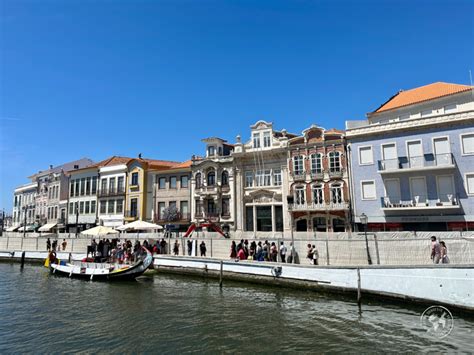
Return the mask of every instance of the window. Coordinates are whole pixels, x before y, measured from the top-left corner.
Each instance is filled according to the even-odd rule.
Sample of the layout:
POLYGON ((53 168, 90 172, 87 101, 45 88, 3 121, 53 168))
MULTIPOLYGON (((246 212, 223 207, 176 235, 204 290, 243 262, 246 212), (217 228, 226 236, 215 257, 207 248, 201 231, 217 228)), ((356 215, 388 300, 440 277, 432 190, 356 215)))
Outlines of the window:
POLYGON ((260 148, 260 133, 258 132, 254 132, 256 133, 253 133, 252 138, 253 136, 253 148, 260 148))
POLYGON ((105 214, 106 212, 106 203, 107 205, 106 201, 101 201, 100 204, 100 214, 105 214))
MULTIPOLYGON (((71 180, 70 185, 70 197, 74 197, 74 180, 71 180)), ((16 207, 16 203, 15 201, 15 205, 16 207)), ((16 197, 15 198, 16 200, 16 197)))
POLYGON ((263 171, 259 170, 257 171, 256 172, 256 177, 255 175, 256 182, 256 186, 258 187, 263 186, 263 182, 264 178, 263 171))
POLYGON ((300 155, 298 156, 293 157, 293 169, 294 175, 300 175, 304 174, 304 168, 303 164, 304 160, 303 161, 303 156, 300 155))
POLYGON ((375 200, 376 198, 375 181, 361 181, 362 199, 363 200, 375 200))
POLYGON ((210 157, 215 156, 215 150, 216 152, 215 146, 208 146, 208 156, 210 157))
POLYGON ((159 202, 158 205, 158 219, 160 220, 164 219, 165 202, 159 202))
POLYGON ((431 109, 429 110, 425 110, 421 112, 421 117, 426 117, 432 115, 432 111, 431 109))
POLYGON ((82 178, 81 181, 80 191, 80 195, 83 196, 85 195, 85 178, 82 178))
POLYGON ((329 155, 329 163, 330 171, 333 172, 340 172, 341 170, 340 152, 330 152, 329 155))
POLYGON ((188 188, 188 176, 181 176, 180 179, 180 187, 183 188, 188 188))
POLYGON ((273 170, 273 182, 274 186, 281 186, 282 184, 282 180, 281 169, 277 169, 273 170))
POLYGON ((175 201, 169 201, 169 209, 177 209, 177 202, 175 201))
POLYGON ((79 214, 84 214, 84 201, 81 201, 79 204, 79 214))
POLYGON ((213 171, 208 172, 207 177, 207 186, 214 186, 215 184, 215 171, 211 170, 213 171))
POLYGON ((271 145, 271 135, 269 131, 263 133, 263 139, 264 147, 270 147, 271 145))
POLYGON ((93 214, 95 214, 96 210, 96 201, 91 201, 90 213, 93 214))
POLYGON ((299 205, 304 204, 305 202, 305 187, 301 186, 299 186, 295 188, 295 203, 299 205))
POLYGON ((198 172, 195 176, 195 180, 196 188, 198 188, 198 189, 202 187, 202 183, 201 174, 199 173, 198 172))
POLYGON ((130 202, 130 216, 133 217, 137 217, 138 215, 138 200, 136 198, 132 198, 130 202))
POLYGON ((72 202, 70 203, 69 204, 69 213, 71 216, 74 212, 74 203, 72 202))
POLYGON ((170 176, 170 189, 176 189, 177 187, 177 178, 176 176, 172 176, 171 178, 170 176))
POLYGON ((229 177, 228 172, 224 170, 222 173, 221 180, 221 185, 224 186, 228 186, 229 184, 229 177))
POLYGON ((216 207, 215 203, 213 199, 208 199, 207 202, 207 213, 211 215, 217 214, 216 213, 216 207))
POLYGON ((164 177, 160 177, 158 181, 159 181, 159 189, 165 189, 166 187, 166 178, 164 177))
POLYGON ((311 157, 311 173, 314 174, 318 174, 322 173, 322 155, 319 153, 315 154, 312 154, 311 157))
POLYGON ((101 182, 101 192, 105 193, 107 189, 107 179, 102 179, 101 182))
POLYGON ((222 215, 224 216, 228 216, 230 215, 229 204, 229 198, 223 198, 222 201, 222 215))
POLYGON ((465 134, 461 135, 462 154, 465 155, 473 155, 474 153, 474 133, 468 133, 470 134, 465 134))
POLYGON ((85 204, 85 208, 84 212, 85 214, 89 214, 90 212, 90 201, 86 201, 85 204))
POLYGON ((182 217, 183 218, 187 218, 187 216, 189 212, 188 201, 181 201, 180 204, 180 210, 182 217))
POLYGON ((138 186, 138 176, 139 178, 138 172, 133 172, 131 178, 131 185, 134 186, 138 186))
POLYGON ((108 200, 108 204, 107 213, 110 214, 114 214, 115 208, 115 200, 108 200))
POLYGON ((324 202, 324 193, 323 186, 319 184, 317 185, 313 185, 312 189, 312 193, 313 203, 316 204, 323 204, 324 202))
POLYGON ((271 186, 271 170, 265 170, 264 173, 264 186, 271 186))
POLYGON ((118 214, 120 213, 121 215, 123 212, 123 199, 119 199, 117 200, 116 201, 116 209, 115 213, 118 214))
POLYGON ((474 173, 470 173, 465 175, 466 181, 465 180, 466 187, 466 191, 468 195, 474 195, 474 173))
POLYGON ((91 177, 87 177, 86 180, 86 195, 90 195, 91 191, 90 192, 91 188, 91 177))
POLYGON ((337 204, 339 204, 343 202, 342 193, 342 188, 341 184, 340 184, 336 183, 338 184, 333 184, 331 187, 331 199, 332 203, 337 204))
POLYGON ((75 196, 79 196, 79 189, 80 181, 81 180, 77 179, 75 181, 75 196))
POLYGON ((452 105, 448 105, 444 106, 444 113, 451 113, 456 112, 457 106, 456 104, 450 104, 452 105))
POLYGON ((246 231, 254 231, 254 227, 253 218, 254 214, 253 213, 253 206, 246 206, 245 213, 245 223, 246 231))
POLYGON ((92 187, 91 194, 96 194, 97 190, 97 177, 92 177, 92 187))
POLYGON ((253 172, 251 171, 246 171, 245 174, 245 186, 248 187, 253 187, 253 172))
POLYGON ((119 193, 123 193, 125 191, 124 184, 124 178, 125 177, 122 176, 118 177, 117 182, 117 192, 119 193))
POLYGON ((109 179, 109 191, 110 193, 114 193, 115 191, 115 177, 109 179))
POLYGON ((399 118, 399 120, 405 120, 410 119, 410 114, 403 114, 405 115, 400 115, 399 118))
POLYGON ((368 165, 373 164, 373 155, 372 146, 367 146, 365 147, 359 147, 359 165, 368 165))

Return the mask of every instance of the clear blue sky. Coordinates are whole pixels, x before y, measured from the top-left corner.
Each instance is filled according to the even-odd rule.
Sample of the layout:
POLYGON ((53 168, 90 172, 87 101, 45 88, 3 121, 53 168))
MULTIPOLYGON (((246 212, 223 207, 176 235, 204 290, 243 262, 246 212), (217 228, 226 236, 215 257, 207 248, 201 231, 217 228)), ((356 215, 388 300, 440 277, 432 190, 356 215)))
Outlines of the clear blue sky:
POLYGON ((343 128, 345 120, 362 118, 397 91, 437 81, 469 84, 468 69, 474 69, 474 1, 464 1, 263 1, 171 1, 2 0, 0 12, 1 35, 0 149, 0 207, 11 211, 13 188, 27 181, 27 176, 39 170, 81 157, 100 160, 112 155, 136 156, 141 151, 145 157, 185 161, 193 154, 203 154, 202 137, 220 136, 233 142, 237 134, 249 139, 249 126, 260 119, 274 122, 276 128, 298 133, 313 123, 329 128, 343 128))

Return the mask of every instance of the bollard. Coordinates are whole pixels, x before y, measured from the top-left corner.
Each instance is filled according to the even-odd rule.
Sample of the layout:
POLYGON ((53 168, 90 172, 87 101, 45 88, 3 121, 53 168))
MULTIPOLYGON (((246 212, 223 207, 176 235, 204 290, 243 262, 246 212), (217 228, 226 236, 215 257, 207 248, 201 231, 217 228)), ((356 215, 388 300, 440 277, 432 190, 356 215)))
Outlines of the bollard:
POLYGON ((360 270, 361 269, 357 268, 358 287, 357 290, 357 302, 360 307, 361 304, 361 285, 360 270))
POLYGON ((329 243, 327 235, 326 237, 326 249, 327 261, 327 265, 330 265, 329 250, 329 243))
POLYGON ((223 262, 221 259, 220 264, 220 272, 219 283, 219 287, 222 288, 223 282, 223 262))
POLYGON ((22 268, 24 267, 25 257, 26 252, 24 251, 22 252, 21 261, 21 268, 22 268))
POLYGON ((375 246, 376 250, 377 264, 380 265, 380 259, 378 243, 377 235, 375 233, 374 236, 375 246))

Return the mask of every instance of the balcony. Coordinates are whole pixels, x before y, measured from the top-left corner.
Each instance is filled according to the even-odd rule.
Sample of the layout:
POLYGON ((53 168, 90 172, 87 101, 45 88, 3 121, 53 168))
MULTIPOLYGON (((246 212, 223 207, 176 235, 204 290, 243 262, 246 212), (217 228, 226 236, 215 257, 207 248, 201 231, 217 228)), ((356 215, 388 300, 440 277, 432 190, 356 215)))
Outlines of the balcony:
POLYGON ((324 178, 324 171, 320 170, 321 171, 316 170, 312 170, 310 174, 312 180, 323 180, 324 178))
POLYGON ((333 169, 329 169, 329 177, 332 178, 342 178, 343 174, 343 169, 341 168, 331 168, 333 169))
POLYGON ((306 175, 305 171, 299 170, 297 171, 293 171, 292 170, 291 175, 294 181, 304 181, 306 179, 306 175))
POLYGON ((461 207, 458 195, 446 194, 433 197, 422 195, 414 196, 410 199, 405 200, 397 197, 382 197, 382 210, 387 211, 398 211, 421 210, 455 210, 461 208, 461 207))
POLYGON ((423 156, 411 157, 401 157, 393 159, 381 160, 378 161, 379 174, 383 174, 405 172, 427 171, 432 170, 443 170, 455 168, 455 161, 451 152, 446 154, 424 154, 423 156))
POLYGON ((113 189, 102 189, 98 191, 98 196, 101 197, 109 197, 116 196, 125 195, 125 190, 122 186, 121 188, 113 189))
POLYGON ((346 210, 350 207, 348 202, 323 202, 321 203, 310 203, 298 204, 296 203, 287 205, 290 211, 325 211, 342 210, 346 210))
POLYGON ((125 210, 124 216, 126 219, 130 219, 133 220, 138 219, 139 215, 139 211, 137 210, 127 210, 126 212, 125 210))

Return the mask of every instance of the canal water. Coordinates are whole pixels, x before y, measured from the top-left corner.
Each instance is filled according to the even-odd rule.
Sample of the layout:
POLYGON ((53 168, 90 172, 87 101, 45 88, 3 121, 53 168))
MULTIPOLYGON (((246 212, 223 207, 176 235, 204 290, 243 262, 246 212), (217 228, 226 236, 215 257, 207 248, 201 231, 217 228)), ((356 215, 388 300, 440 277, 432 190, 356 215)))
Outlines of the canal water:
POLYGON ((420 316, 426 306, 409 306, 383 302, 364 303, 360 312, 352 297, 320 295, 310 292, 226 282, 222 291, 215 280, 177 276, 157 275, 126 283, 105 283, 76 280, 50 275, 44 267, 26 264, 22 271, 18 264, 0 263, 0 353, 25 352, 43 353, 50 352, 125 352, 129 353, 144 352, 174 353, 179 352, 217 353, 332 352, 346 351, 355 352, 398 352, 413 351, 466 352, 474 350, 474 319, 453 310, 454 328, 450 335, 443 339, 432 338, 420 325, 420 316))

